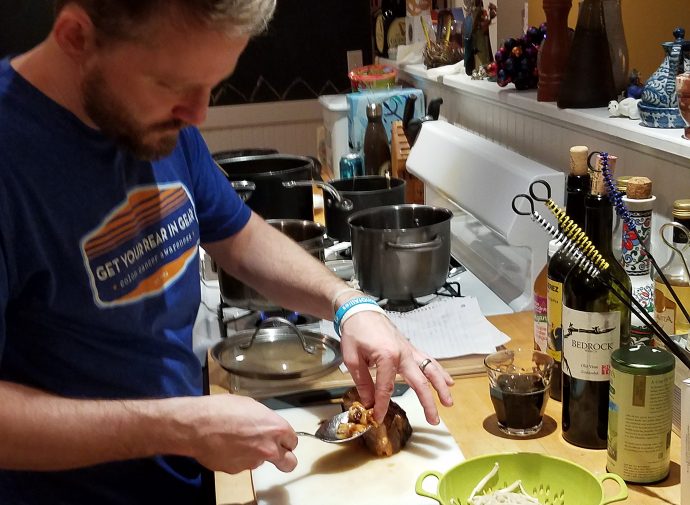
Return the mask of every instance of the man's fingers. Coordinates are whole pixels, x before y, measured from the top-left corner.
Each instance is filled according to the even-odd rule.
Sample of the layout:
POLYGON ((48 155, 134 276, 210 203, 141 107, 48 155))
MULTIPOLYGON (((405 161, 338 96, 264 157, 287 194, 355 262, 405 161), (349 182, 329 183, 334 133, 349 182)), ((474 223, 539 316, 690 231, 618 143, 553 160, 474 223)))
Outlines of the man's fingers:
POLYGON ((279 456, 273 459, 269 460, 277 469, 283 472, 291 472, 296 468, 297 464, 297 459, 295 455, 292 451, 285 448, 281 447, 279 456))

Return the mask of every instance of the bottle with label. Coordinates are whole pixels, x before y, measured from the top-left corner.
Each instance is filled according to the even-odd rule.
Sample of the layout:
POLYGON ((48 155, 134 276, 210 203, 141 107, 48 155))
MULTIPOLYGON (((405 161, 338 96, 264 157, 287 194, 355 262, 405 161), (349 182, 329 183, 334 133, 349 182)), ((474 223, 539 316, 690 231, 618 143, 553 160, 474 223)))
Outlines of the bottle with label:
POLYGON ((382 120, 382 107, 380 103, 372 103, 367 105, 366 114, 367 112, 368 123, 365 131, 363 148, 364 154, 364 171, 365 175, 376 175, 385 176, 390 170, 391 158, 391 154, 387 136, 382 120))
POLYGON ((534 307, 533 311, 534 325, 534 349, 546 353, 547 348, 547 273, 550 256, 548 254, 546 263, 536 278, 534 284, 533 289, 534 307))
MULTIPOLYGON (((548 343, 547 353, 554 358, 555 364, 550 387, 550 396, 557 401, 561 401, 561 381, 562 373, 561 369, 562 351, 562 312, 563 282, 575 263, 572 256, 559 249, 553 255, 548 265, 547 280, 547 309, 548 343)), ((588 150, 587 146, 573 146, 570 150, 570 171, 566 181, 566 213, 577 225, 584 229, 585 208, 584 204, 585 198, 589 191, 590 181, 587 164, 588 150)))
MULTIPOLYGON (((654 272, 654 315, 655 319, 668 335, 688 333, 690 330, 690 325, 657 272, 654 272)), ((690 276, 686 267, 686 259, 671 247, 671 255, 668 261, 661 269, 667 280, 673 287, 674 291, 686 309, 690 311, 690 276)), ((690 230, 690 199, 684 199, 674 201, 672 214, 675 222, 684 226, 690 230)), ((689 239, 681 228, 673 227, 673 246, 681 252, 688 247, 689 239)))
POLYGON ((394 57, 391 53, 397 51, 397 46, 406 43, 406 4, 405 0, 383 0, 381 3, 381 8, 376 14, 374 20, 374 46, 377 55, 385 58, 394 57))
MULTIPOLYGON (((637 234, 632 234, 626 223, 623 223, 621 238, 622 261, 625 270, 631 279, 633 296, 651 316, 654 310, 654 284, 650 275, 651 261, 645 252, 645 248, 649 251, 652 222, 652 207, 656 198, 652 193, 652 181, 645 177, 632 177, 627 181, 626 195, 622 199, 626 205, 637 234)), ((636 315, 632 314, 631 319, 631 345, 642 344, 647 345, 652 343, 653 333, 650 327, 639 319, 636 315)))
POLYGON ((618 474, 627 482, 644 483, 657 482, 667 477, 670 469, 670 448, 672 421, 675 359, 671 353, 663 349, 641 345, 615 350, 611 357, 612 365, 610 383, 607 458, 607 471, 618 474))
POLYGON ((565 440, 577 446, 593 449, 606 449, 607 440, 609 378, 612 352, 622 346, 628 346, 631 314, 629 308, 614 295, 613 289, 625 296, 630 296, 631 286, 630 280, 623 268, 613 257, 611 248, 613 217, 613 208, 607 196, 601 170, 591 172, 591 190, 585 201, 585 232, 599 252, 609 263, 608 274, 616 279, 624 288, 592 277, 583 269, 576 266, 568 274, 563 285, 562 332, 563 341, 562 384, 562 432, 565 440))

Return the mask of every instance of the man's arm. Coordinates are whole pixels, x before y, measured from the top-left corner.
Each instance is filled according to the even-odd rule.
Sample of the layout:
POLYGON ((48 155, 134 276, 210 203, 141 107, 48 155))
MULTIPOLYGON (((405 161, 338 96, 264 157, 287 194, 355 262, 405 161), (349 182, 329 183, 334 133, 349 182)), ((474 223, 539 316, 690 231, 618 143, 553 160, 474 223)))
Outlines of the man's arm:
POLYGON ((224 271, 255 289, 281 307, 310 314, 325 319, 332 319, 334 307, 330 306, 332 297, 347 286, 342 280, 337 277, 321 263, 290 238, 267 223, 256 214, 253 214, 248 223, 240 232, 224 240, 203 244, 204 248, 224 271))
MULTIPOLYGON (((204 244, 204 248, 224 271, 257 290, 273 302, 288 309, 304 312, 332 321, 336 308, 358 293, 342 292, 347 285, 286 235, 275 229, 254 213, 247 225, 238 233, 222 241, 204 244)), ((448 386, 454 382, 435 360, 422 372, 417 365, 430 357, 411 346, 385 315, 364 310, 349 318, 341 328, 341 342, 344 360, 366 405, 374 405, 374 416, 379 421, 383 421, 393 389, 396 373, 400 373, 416 392, 425 411, 427 420, 434 425, 440 421, 429 383, 437 390, 442 405, 453 405, 448 386), (372 380, 369 370, 374 365, 377 371, 376 385, 372 380)))
POLYGON ((78 400, 59 397, 42 391, 13 383, 0 381, 0 431, 2 438, 0 445, 0 468, 16 470, 65 470, 108 462, 162 455, 177 455, 193 457, 208 468, 233 473, 257 467, 267 460, 283 471, 291 471, 297 464, 292 450, 297 446, 297 437, 288 423, 263 405, 249 398, 235 395, 219 395, 151 400, 78 400))

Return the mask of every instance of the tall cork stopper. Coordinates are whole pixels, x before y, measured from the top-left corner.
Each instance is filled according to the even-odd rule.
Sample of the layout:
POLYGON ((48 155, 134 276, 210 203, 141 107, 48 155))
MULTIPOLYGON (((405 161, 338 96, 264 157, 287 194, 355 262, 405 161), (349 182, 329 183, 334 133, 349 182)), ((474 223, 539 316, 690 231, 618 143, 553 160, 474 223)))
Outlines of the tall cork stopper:
POLYGON ((570 148, 570 173, 573 175, 587 175, 588 169, 587 163, 588 151, 588 146, 574 146, 570 148))
POLYGON ((626 190, 626 195, 628 199, 641 200, 651 198, 652 194, 652 181, 646 177, 632 177, 627 181, 626 190))
MULTIPOLYGON (((590 172, 591 184, 591 194, 596 195, 606 195, 608 192, 604 180, 602 168, 602 159, 600 154, 597 154, 596 159, 596 168, 590 172)), ((613 155, 608 155, 608 168, 612 177, 614 172, 617 159, 617 157, 613 155)))

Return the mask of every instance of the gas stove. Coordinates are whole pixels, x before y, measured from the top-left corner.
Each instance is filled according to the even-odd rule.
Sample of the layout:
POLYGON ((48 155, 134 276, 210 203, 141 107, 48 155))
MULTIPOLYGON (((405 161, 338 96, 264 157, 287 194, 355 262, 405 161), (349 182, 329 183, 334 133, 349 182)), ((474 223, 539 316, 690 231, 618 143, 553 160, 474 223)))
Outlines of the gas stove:
MULTIPOLYGON (((277 316, 286 318, 298 326, 318 330, 320 320, 311 316, 285 311, 266 313, 229 306, 222 301, 218 281, 206 275, 201 281, 201 295, 202 301, 194 328, 193 342, 195 355, 205 364, 208 349, 227 336, 235 332, 255 328, 266 317, 277 316)), ((467 296, 476 298, 484 315, 490 315, 510 313, 512 309, 475 276, 455 259, 451 258, 449 273, 446 283, 436 293, 408 300, 391 300, 383 299, 377 301, 384 309, 397 312, 406 312, 429 304, 442 297, 450 297, 467 296)))

